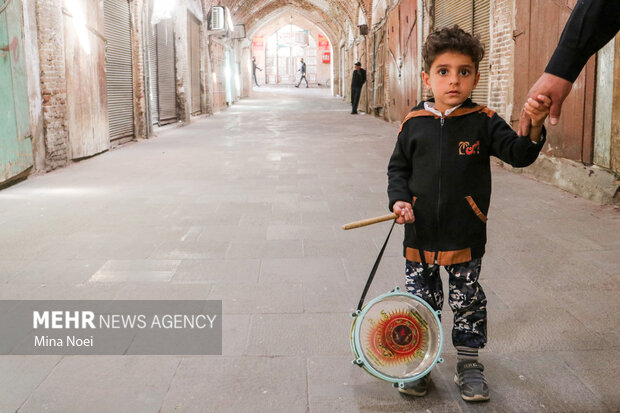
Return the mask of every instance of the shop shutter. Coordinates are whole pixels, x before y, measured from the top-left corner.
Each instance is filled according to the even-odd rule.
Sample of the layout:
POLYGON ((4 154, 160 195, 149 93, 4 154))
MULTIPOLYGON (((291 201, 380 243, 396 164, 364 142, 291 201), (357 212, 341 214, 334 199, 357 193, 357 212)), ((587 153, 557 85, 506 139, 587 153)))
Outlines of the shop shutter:
POLYGON ((133 91, 132 66, 132 57, 129 4, 126 0, 104 0, 104 33, 106 40, 106 77, 109 125, 110 140, 133 136, 134 132, 133 91))
POLYGON ((480 76, 479 83, 472 93, 472 100, 479 104, 488 105, 490 66, 489 62, 490 46, 490 0, 476 0, 474 3, 474 10, 473 33, 479 36, 484 46, 485 53, 483 58, 479 65, 480 76))
POLYGON ((485 56, 479 65, 480 77, 478 85, 472 93, 472 100, 477 103, 486 105, 488 103, 489 81, 489 71, 490 33, 490 0, 437 0, 435 4, 435 28, 451 27, 456 24, 465 31, 478 35, 484 46, 485 56))
POLYGON ((157 124, 159 120, 158 97, 158 88, 157 81, 158 77, 157 70, 157 42, 156 27, 147 23, 148 37, 148 50, 149 54, 148 57, 149 79, 150 101, 151 120, 153 124, 157 124))
POLYGON ((456 24, 464 30, 471 33, 473 28, 473 4, 472 0, 436 0, 435 7, 435 28, 440 29, 446 27, 451 27, 456 24))
POLYGON ((157 78, 158 100, 159 124, 175 122, 177 118, 176 103, 175 68, 174 37, 171 18, 162 21, 156 25, 157 61, 157 78))
POLYGON ((200 22, 192 14, 188 14, 189 28, 189 37, 188 35, 190 49, 189 52, 190 62, 189 60, 190 68, 191 96, 191 114, 199 114, 201 110, 200 103, 200 22))

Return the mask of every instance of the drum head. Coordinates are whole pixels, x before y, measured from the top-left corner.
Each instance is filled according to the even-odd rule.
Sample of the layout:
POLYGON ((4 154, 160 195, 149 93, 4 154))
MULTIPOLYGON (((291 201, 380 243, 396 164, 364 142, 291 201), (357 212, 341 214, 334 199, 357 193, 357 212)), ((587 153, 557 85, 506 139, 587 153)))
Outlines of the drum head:
POLYGON ((392 382, 407 382, 415 380, 427 374, 440 359, 443 338, 443 334, 437 314, 425 301, 413 295, 396 290, 379 297, 368 303, 356 318, 352 329, 352 346, 357 359, 357 363, 362 365, 368 372, 377 377, 392 382))

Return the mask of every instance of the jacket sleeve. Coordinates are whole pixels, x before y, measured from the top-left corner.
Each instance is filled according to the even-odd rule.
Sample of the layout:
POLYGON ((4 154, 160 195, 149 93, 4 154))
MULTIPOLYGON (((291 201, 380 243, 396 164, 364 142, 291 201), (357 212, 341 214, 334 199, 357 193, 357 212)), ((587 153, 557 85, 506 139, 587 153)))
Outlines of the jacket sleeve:
POLYGON ((488 133, 491 143, 490 154, 515 167, 525 167, 530 165, 535 161, 544 145, 546 138, 546 130, 544 126, 542 130, 541 137, 538 143, 533 143, 528 136, 519 136, 498 114, 493 114, 488 123, 488 133))
POLYGON ((412 169, 410 156, 405 148, 406 128, 403 128, 399 134, 394 150, 388 165, 388 187, 389 209, 392 212, 394 203, 401 200, 411 202, 412 196, 408 184, 412 169))
POLYGON ((590 57, 611 40, 620 28, 620 0, 579 0, 575 6, 564 28, 558 44, 544 72, 552 74, 572 82, 576 79, 590 57))

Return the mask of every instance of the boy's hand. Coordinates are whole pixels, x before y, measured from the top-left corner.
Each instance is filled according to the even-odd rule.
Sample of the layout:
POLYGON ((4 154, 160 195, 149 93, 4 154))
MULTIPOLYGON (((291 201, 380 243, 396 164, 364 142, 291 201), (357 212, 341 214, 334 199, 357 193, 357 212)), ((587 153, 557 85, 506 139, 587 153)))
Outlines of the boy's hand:
POLYGON ((397 201, 393 206, 393 212, 400 216, 395 220, 399 224, 410 223, 414 223, 414 217, 412 208, 411 204, 403 201, 397 201))
POLYGON ((528 99, 524 106, 524 110, 531 120, 531 124, 533 128, 541 127, 543 124, 550 111, 551 100, 549 97, 542 95, 537 95, 536 99, 532 98, 528 98, 528 99))

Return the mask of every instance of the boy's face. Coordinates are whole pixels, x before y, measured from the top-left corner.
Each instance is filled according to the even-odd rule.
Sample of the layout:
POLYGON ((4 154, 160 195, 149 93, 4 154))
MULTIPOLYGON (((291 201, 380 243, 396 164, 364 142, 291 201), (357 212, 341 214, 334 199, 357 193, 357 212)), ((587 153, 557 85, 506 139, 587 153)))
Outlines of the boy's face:
POLYGON ((430 68, 429 73, 423 72, 422 76, 425 85, 432 90, 435 98, 435 107, 439 110, 443 112, 447 109, 458 105, 462 103, 470 96, 472 91, 478 82, 480 74, 476 70, 475 65, 470 56, 454 51, 446 51, 435 58, 430 68))

